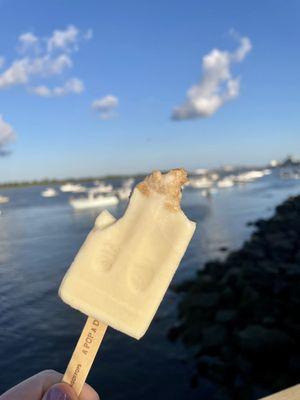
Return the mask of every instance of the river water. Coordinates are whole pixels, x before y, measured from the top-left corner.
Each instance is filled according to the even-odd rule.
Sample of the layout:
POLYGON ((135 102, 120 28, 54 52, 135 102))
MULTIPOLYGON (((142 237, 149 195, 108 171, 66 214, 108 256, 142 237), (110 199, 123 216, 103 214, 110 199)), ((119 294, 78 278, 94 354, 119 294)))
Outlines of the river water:
MULTIPOLYGON (((0 206, 0 292, 0 393, 38 371, 49 368, 64 371, 85 321, 85 316, 65 305, 56 295, 59 283, 100 210, 73 211, 68 203, 68 195, 60 193, 56 198, 41 198, 40 193, 44 187, 32 187, 6 190, 1 190, 0 194, 10 196, 11 202, 0 206)), ((213 387, 206 381, 197 389, 191 389, 190 382, 193 366, 191 362, 186 362, 187 350, 179 343, 170 343, 166 337, 167 331, 176 321, 176 306, 178 302, 178 296, 169 289, 146 335, 139 342, 111 329, 108 330, 91 372, 88 380, 100 394, 102 399, 113 400, 126 399, 131 400, 144 399, 212 399, 213 387)), ((177 283, 191 277, 208 259, 225 257, 226 253, 219 248, 237 249, 250 236, 252 229, 247 222, 272 215, 275 206, 291 195, 300 194, 300 180, 281 180, 275 172, 249 184, 220 190, 209 198, 201 196, 200 191, 185 189, 183 197, 183 208, 188 217, 198 223, 196 232, 189 248, 173 281, 177 283)), ((125 203, 107 209, 117 217, 123 214, 125 203)))

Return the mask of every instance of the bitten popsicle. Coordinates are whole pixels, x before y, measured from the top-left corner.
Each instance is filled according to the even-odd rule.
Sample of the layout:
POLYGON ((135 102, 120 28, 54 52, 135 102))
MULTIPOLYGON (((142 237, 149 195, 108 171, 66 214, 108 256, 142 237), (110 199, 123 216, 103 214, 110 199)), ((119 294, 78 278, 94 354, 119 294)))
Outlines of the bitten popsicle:
POLYGON ((181 187, 187 180, 187 175, 184 169, 175 169, 165 174, 155 171, 142 182, 137 185, 132 194, 126 212, 118 221, 107 211, 103 211, 96 220, 94 228, 89 234, 61 283, 59 294, 64 302, 89 316, 88 320, 76 347, 63 379, 74 387, 75 391, 79 394, 108 325, 137 339, 141 338, 148 328, 195 231, 196 224, 188 219, 180 208, 181 187))

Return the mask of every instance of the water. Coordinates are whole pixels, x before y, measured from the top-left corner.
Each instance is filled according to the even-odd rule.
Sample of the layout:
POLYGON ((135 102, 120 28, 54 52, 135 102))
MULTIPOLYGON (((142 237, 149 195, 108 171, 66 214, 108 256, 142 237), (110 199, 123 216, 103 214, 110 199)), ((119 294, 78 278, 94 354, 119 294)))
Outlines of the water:
MULTIPOLYGON (((99 210, 75 212, 68 206, 68 194, 61 194, 55 198, 44 198, 40 197, 41 187, 1 190, 0 194, 7 195, 12 199, 9 204, 0 205, 0 282, 0 393, 38 371, 51 368, 63 372, 68 362, 86 318, 61 302, 57 295, 58 286, 66 270, 91 227, 99 210)), ((170 343, 166 338, 167 329, 176 321, 176 307, 179 296, 169 290, 148 332, 139 342, 109 328, 88 380, 104 399, 177 399, 211 399, 213 389, 206 381, 198 390, 191 389, 189 384, 193 368, 192 364, 186 362, 187 350, 179 343, 170 343)), ((247 185, 220 190, 210 198, 201 197, 200 191, 185 190, 183 200, 183 209, 190 218, 198 223, 197 231, 178 271, 173 282, 177 283, 192 276, 208 259, 225 257, 226 253, 220 251, 220 247, 227 247, 231 250, 238 248, 251 233, 251 228, 246 223, 272 214, 275 206, 291 195, 300 193, 300 180, 280 180, 275 173, 247 185)), ((108 208, 117 217, 123 213, 125 204, 108 208)))

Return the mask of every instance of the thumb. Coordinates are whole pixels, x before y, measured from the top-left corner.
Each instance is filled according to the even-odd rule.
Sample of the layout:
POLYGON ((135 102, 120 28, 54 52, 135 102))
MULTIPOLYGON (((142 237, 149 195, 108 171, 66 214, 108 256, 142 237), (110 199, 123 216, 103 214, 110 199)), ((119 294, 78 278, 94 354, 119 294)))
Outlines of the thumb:
POLYGON ((49 388, 47 392, 43 396, 42 400, 78 400, 78 397, 72 387, 65 383, 58 383, 49 388))

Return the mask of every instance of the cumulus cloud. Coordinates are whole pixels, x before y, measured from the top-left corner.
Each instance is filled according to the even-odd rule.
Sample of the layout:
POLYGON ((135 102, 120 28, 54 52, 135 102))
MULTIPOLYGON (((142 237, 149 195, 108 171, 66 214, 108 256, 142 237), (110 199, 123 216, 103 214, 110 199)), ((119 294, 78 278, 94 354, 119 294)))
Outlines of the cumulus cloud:
POLYGON ((118 107, 119 101, 117 97, 112 95, 108 95, 104 97, 99 99, 94 100, 92 104, 92 109, 99 113, 100 118, 104 120, 113 118, 115 115, 115 109, 118 107))
MULTIPOLYGON (((72 52, 78 50, 80 42, 88 40, 92 37, 92 31, 82 32, 75 26, 71 25, 64 30, 54 30, 50 37, 46 38, 39 38, 31 32, 26 32, 20 35, 18 39, 19 46, 18 51, 22 53, 22 57, 17 58, 10 63, 0 74, 0 90, 17 85, 27 85, 34 83, 36 88, 41 88, 31 92, 41 95, 40 93, 50 93, 46 96, 60 96, 69 93, 79 93, 83 90, 84 86, 81 81, 72 79, 67 80, 62 86, 51 89, 45 90, 47 87, 44 82, 35 82, 43 80, 48 77, 60 75, 68 69, 73 68, 72 52)), ((2 63, 0 59, 0 68, 2 63)))
POLYGON ((79 30, 75 27, 71 25, 64 30, 55 30, 52 35, 48 40, 47 43, 47 47, 49 52, 53 51, 57 49, 65 51, 68 51, 76 46, 78 41, 79 30))
POLYGON ((8 151, 6 148, 7 145, 14 140, 16 135, 15 134, 13 127, 3 119, 2 115, 0 115, 0 156, 7 155, 8 151))
POLYGON ((18 39, 19 43, 19 48, 18 48, 20 52, 25 52, 29 50, 34 48, 35 49, 38 44, 39 39, 31 32, 28 32, 21 34, 18 39))
POLYGON ((238 39, 239 44, 236 50, 232 52, 222 51, 218 49, 214 49, 202 58, 202 78, 199 83, 191 87, 187 93, 187 99, 184 103, 173 110, 172 118, 178 120, 207 117, 212 115, 227 102, 234 99, 239 95, 240 87, 240 78, 232 76, 231 70, 232 64, 242 62, 250 51, 252 47, 250 39, 246 37, 240 37, 236 34, 233 35, 238 39))
POLYGON ((42 97, 55 97, 64 96, 70 94, 79 94, 84 91, 84 85, 82 81, 76 78, 72 78, 65 82, 65 84, 61 86, 57 86, 53 88, 50 88, 44 85, 41 85, 31 88, 31 92, 32 92, 42 97))
POLYGON ((30 58, 27 57, 13 62, 10 67, 5 70, 0 76, 0 90, 8 87, 20 84, 26 84, 30 79, 30 78, 35 76, 40 77, 44 77, 61 74, 65 69, 72 67, 72 61, 68 55, 63 54, 56 57, 57 58, 52 58, 47 55, 42 57, 30 58))

